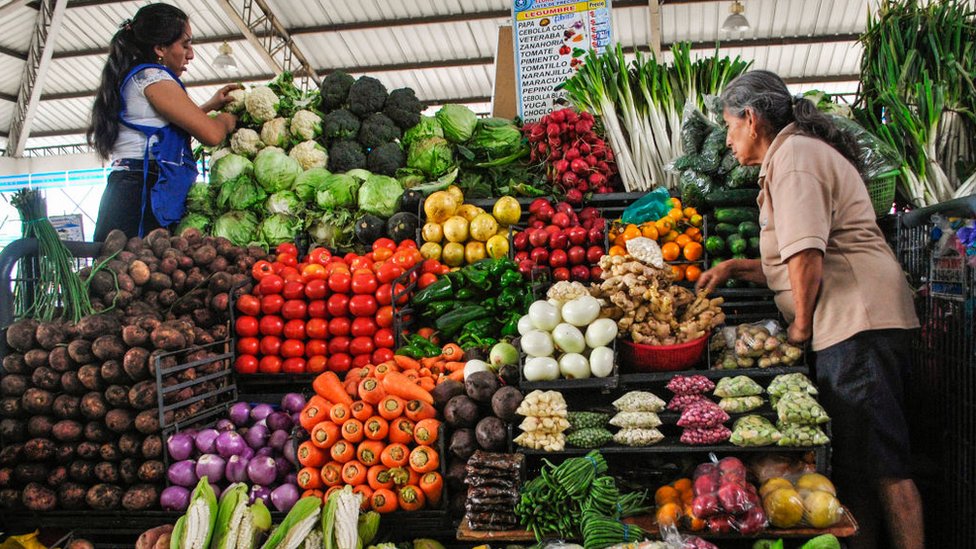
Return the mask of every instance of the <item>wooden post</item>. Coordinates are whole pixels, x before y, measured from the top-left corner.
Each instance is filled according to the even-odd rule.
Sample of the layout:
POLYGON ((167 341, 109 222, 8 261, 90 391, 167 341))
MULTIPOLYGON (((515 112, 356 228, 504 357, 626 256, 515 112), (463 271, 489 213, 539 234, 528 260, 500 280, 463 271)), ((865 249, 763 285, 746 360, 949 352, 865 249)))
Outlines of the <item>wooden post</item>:
POLYGON ((655 56, 660 59, 661 51, 661 21, 660 0, 648 0, 649 27, 650 33, 650 41, 649 45, 655 56))

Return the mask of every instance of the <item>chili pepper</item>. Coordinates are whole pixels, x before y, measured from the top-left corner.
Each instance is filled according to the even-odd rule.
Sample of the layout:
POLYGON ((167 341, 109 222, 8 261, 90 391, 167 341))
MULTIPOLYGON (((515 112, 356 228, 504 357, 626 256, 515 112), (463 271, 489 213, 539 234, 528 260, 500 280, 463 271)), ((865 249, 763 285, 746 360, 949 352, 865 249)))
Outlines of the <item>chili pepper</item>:
POLYGON ((465 279, 469 285, 474 287, 482 291, 489 291, 492 287, 492 283, 490 278, 490 274, 488 271, 479 269, 466 269, 461 271, 464 275, 465 279))
POLYGON ((521 285, 523 279, 522 274, 515 270, 510 269, 503 272, 500 278, 500 282, 501 286, 506 288, 521 285))
POLYGON ((496 309, 497 305, 497 300, 493 297, 489 297, 482 300, 481 305, 487 309, 492 310, 496 309))
POLYGON ((416 334, 414 334, 408 337, 408 340, 411 344, 425 352, 425 356, 431 358, 440 356, 441 352, 441 348, 428 339, 416 334))
POLYGON ((430 318, 437 318, 449 312, 455 308, 461 305, 459 302, 451 300, 453 301, 435 301, 427 304, 423 315, 430 318))
POLYGON ((468 300, 473 299, 477 297, 475 291, 469 288, 462 288, 457 292, 456 296, 458 300, 468 300))
POLYGON ((522 315, 517 312, 514 312, 509 315, 507 319, 503 324, 500 334, 503 337, 510 337, 518 334, 518 322, 522 315))
POLYGON ((496 299, 497 307, 503 310, 509 311, 517 308, 522 292, 520 288, 514 287, 509 287, 503 289, 496 299))
POLYGON ((409 344, 399 348, 395 352, 395 354, 406 356, 416 359, 425 358, 426 356, 423 350, 420 349, 412 344, 409 344))
POLYGON ((415 305, 425 305, 432 302, 447 299, 453 297, 454 289, 451 277, 445 276, 415 294, 412 301, 415 305))
POLYGON ((488 316, 488 312, 485 308, 478 305, 472 305, 458 308, 438 318, 435 322, 436 328, 449 338, 454 336, 464 325, 471 321, 481 319, 488 316))

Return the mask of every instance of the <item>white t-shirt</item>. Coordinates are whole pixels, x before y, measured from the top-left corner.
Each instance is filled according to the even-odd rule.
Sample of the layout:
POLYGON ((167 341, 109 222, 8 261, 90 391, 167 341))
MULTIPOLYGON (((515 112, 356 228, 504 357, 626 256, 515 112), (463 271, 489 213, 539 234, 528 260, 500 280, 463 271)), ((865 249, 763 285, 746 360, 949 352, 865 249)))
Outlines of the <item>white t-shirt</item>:
MULTIPOLYGON (((172 76, 162 69, 154 68, 148 68, 142 70, 133 76, 123 90, 126 108, 125 121, 135 124, 156 127, 166 126, 170 123, 160 115, 149 102, 145 95, 145 88, 151 84, 166 80, 175 81, 172 76)), ((112 159, 142 159, 146 150, 146 138, 145 134, 120 123, 118 137, 113 147, 112 154, 112 159)))

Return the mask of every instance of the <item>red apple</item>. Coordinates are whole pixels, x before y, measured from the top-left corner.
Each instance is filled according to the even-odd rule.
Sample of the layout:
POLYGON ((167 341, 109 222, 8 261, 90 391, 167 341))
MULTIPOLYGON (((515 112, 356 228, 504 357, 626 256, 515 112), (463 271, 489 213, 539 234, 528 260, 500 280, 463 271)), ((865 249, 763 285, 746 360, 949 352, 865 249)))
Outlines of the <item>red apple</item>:
POLYGON ((706 519, 720 512, 718 497, 714 495, 699 495, 693 499, 691 504, 692 508, 692 513, 699 518, 706 519))
POLYGON ((553 224, 552 224, 545 226, 544 230, 551 236, 551 235, 559 233, 563 231, 563 228, 553 224))
POLYGON ((718 462, 718 469, 721 474, 736 473, 740 476, 745 477, 747 469, 741 460, 735 457, 726 457, 718 462))
POLYGON ((552 223, 557 226, 561 228, 566 228, 570 226, 570 216, 563 212, 558 212, 552 216, 552 223))
POLYGON ((535 262, 530 259, 521 261, 519 264, 518 269, 521 274, 527 278, 531 276, 532 270, 536 267, 535 262))
POLYGON ((558 202, 555 207, 555 211, 557 212, 569 214, 574 210, 573 206, 567 202, 558 202))
POLYGON ((520 263, 525 260, 529 259, 529 251, 525 250, 521 250, 515 254, 514 259, 515 263, 520 263))
POLYGON ((697 495, 704 495, 713 494, 718 491, 719 481, 718 475, 706 475, 697 476, 694 481, 694 493, 697 495))
POLYGON ((734 530, 735 524, 735 519, 730 515, 715 515, 708 519, 708 530, 713 533, 726 534, 730 533, 734 530))
POLYGON ((536 229, 541 229, 545 227, 545 222, 542 221, 537 219, 538 220, 532 221, 529 225, 530 227, 536 229))
POLYGON ((743 517, 738 520, 736 525, 739 531, 742 535, 749 536, 757 534, 766 528, 767 524, 767 518, 763 509, 761 506, 755 506, 748 510, 743 517))
POLYGON ((604 237, 604 227, 598 227, 594 225, 589 229, 588 234, 588 240, 590 244, 594 245, 601 246, 605 244, 604 237))
POLYGON ((516 250, 527 250, 529 247, 529 234, 525 231, 516 233, 513 237, 513 243, 516 250))
POLYGON ((752 507, 748 494, 742 486, 732 483, 728 483, 721 486, 718 491, 718 498, 724 509, 728 512, 734 514, 740 514, 752 507))
POLYGON ((549 233, 542 229, 533 229, 529 234, 529 238, 528 236, 530 246, 534 248, 545 246, 549 239, 549 233))
POLYGON ((554 268, 566 267, 568 262, 568 258, 567 254, 564 250, 560 249, 556 249, 551 252, 549 259, 549 265, 554 268))
POLYGON ((594 281, 601 280, 601 278, 603 271, 601 267, 595 265, 590 268, 590 279, 594 281))
POLYGON ((551 220, 552 216, 556 213, 552 206, 547 203, 542 206, 536 214, 539 219, 547 222, 551 220))
POLYGON ((695 470, 693 476, 696 480, 700 476, 716 476, 716 481, 720 472, 716 464, 710 462, 706 462, 698 465, 695 470))
POLYGON ((599 211, 594 207, 590 206, 582 209, 579 213, 579 218, 585 221, 601 217, 599 211))
POLYGON ((589 268, 584 265, 576 265, 572 267, 570 272, 572 280, 575 281, 584 283, 589 282, 590 275, 589 268))
POLYGON ((586 262, 593 265, 597 264, 605 253, 602 247, 598 246, 590 246, 586 252, 586 262))
POLYGON ((544 198, 538 198, 532 202, 529 207, 529 212, 533 214, 533 215, 537 215, 540 210, 543 206, 550 206, 548 200, 544 198))
POLYGON ((539 247, 532 250, 530 254, 530 259, 538 265, 548 265, 550 255, 548 250, 545 248, 539 247))

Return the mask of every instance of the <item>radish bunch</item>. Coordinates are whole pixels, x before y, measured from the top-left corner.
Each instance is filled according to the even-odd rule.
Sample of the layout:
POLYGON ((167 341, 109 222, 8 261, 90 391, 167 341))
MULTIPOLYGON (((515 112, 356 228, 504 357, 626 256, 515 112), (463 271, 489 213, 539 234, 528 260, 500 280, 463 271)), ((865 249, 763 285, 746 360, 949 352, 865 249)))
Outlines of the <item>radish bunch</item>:
POLYGON ((605 237, 606 221, 594 207, 582 208, 578 214, 568 202, 559 202, 555 206, 546 199, 538 198, 529 205, 528 229, 514 234, 515 261, 524 275, 529 276, 537 268, 550 270, 554 281, 572 280, 585 283, 599 278, 602 271, 598 265, 600 258, 606 254, 605 237))
POLYGON ((546 162, 548 180, 565 192, 567 201, 573 204, 580 204, 585 193, 608 193, 614 191, 611 179, 617 172, 613 154, 609 146, 595 131, 595 118, 588 112, 578 113, 569 107, 547 114, 539 122, 526 124, 523 129, 531 145, 531 160, 546 162))

